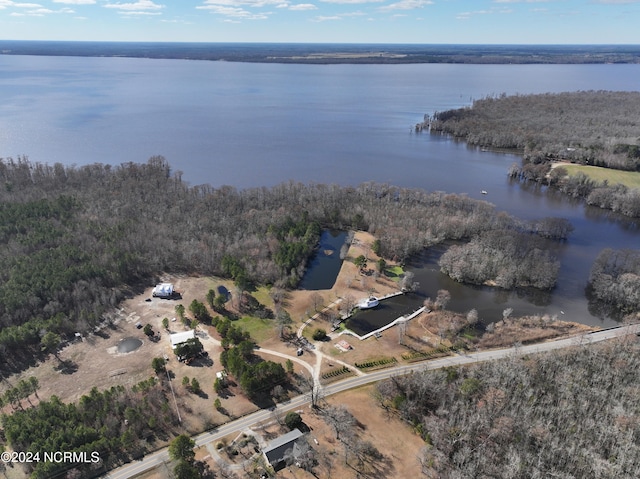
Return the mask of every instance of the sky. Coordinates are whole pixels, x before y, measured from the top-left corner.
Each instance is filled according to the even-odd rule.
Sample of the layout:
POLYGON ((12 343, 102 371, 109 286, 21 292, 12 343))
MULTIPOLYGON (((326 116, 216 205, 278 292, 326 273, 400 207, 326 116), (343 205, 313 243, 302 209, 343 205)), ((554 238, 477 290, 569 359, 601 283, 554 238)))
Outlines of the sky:
POLYGON ((122 0, 0 0, 0 40, 144 41, 193 42, 288 42, 311 43, 405 43, 428 44, 640 44, 640 0, 122 0))

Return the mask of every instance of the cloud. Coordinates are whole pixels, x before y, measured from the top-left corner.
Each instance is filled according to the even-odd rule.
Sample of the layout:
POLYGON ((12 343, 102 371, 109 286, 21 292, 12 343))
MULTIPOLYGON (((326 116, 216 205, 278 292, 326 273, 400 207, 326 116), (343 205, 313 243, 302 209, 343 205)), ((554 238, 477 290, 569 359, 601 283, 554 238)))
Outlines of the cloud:
POLYGON ((271 6, 275 5, 277 6, 282 4, 284 2, 281 0, 206 0, 202 6, 195 7, 198 9, 202 9, 209 10, 213 7, 224 6, 237 7, 241 6, 252 7, 256 8, 257 7, 271 6))
POLYGON ((295 4, 297 5, 292 5, 288 8, 293 11, 302 11, 317 10, 318 8, 316 5, 312 4, 295 4))
POLYGON ((378 9, 384 12, 388 11, 401 10, 411 10, 421 8, 425 6, 434 4, 434 2, 430 0, 401 0, 398 2, 383 6, 378 9))
POLYGON ((22 16, 42 17, 48 14, 55 13, 52 10, 44 8, 38 8, 33 10, 29 10, 23 13, 19 13, 15 12, 10 14, 12 16, 17 16, 24 17, 22 16))
POLYGON ((316 16, 313 20, 316 22, 335 21, 339 21, 342 20, 342 17, 335 15, 337 16, 316 16))
POLYGON ((223 4, 221 5, 210 5, 199 6, 195 8, 206 10, 219 15, 235 18, 254 20, 266 19, 269 18, 270 13, 253 13, 241 7, 231 6, 223 4))
POLYGON ((493 3, 497 3, 501 4, 508 3, 506 4, 517 3, 548 3, 552 0, 493 0, 493 3))
POLYGON ((53 0, 54 3, 72 4, 77 5, 85 5, 94 4, 97 2, 94 0, 53 0))
POLYGON ((106 8, 111 8, 121 10, 127 12, 138 12, 152 10, 158 10, 164 8, 164 6, 156 4, 151 0, 139 0, 134 3, 110 3, 103 6, 106 8))
POLYGON ((295 10, 310 10, 316 8, 311 4, 307 4, 291 5, 282 0, 206 0, 203 5, 197 6, 196 9, 202 10, 206 10, 214 14, 225 16, 232 19, 253 20, 261 20, 270 18, 273 12, 254 12, 249 9, 268 7, 283 8, 289 8, 295 10))
POLYGON ((304 11, 315 10, 318 8, 313 4, 297 4, 289 6, 289 9, 293 11, 304 11))
POLYGON ((0 9, 4 9, 8 7, 25 8, 31 8, 35 9, 39 8, 43 8, 41 4, 29 3, 18 3, 8 0, 0 0, 0 9))
POLYGON ((15 11, 9 14, 10 16, 17 17, 43 17, 52 14, 71 14, 75 13, 73 10, 67 7, 63 7, 58 10, 52 10, 37 3, 18 3, 8 0, 0 0, 0 10, 10 7, 14 8, 23 9, 22 11, 15 11))
MULTIPOLYGON (((320 0, 325 3, 342 4, 354 4, 375 3, 380 3, 386 0, 320 0)), ((430 1, 429 1, 429 3, 434 3, 430 1)))
POLYGON ((486 10, 467 11, 458 13, 455 18, 458 20, 468 20, 473 16, 480 15, 503 14, 510 14, 515 11, 509 8, 504 7, 499 9, 493 8, 486 10))

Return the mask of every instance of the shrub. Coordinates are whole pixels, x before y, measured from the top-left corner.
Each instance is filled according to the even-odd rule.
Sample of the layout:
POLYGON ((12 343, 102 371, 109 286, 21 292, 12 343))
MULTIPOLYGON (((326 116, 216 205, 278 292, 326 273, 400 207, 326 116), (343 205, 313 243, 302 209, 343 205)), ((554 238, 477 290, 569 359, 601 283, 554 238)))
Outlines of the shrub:
POLYGON ((325 329, 319 328, 318 328, 313 332, 312 339, 316 341, 323 341, 327 338, 327 334, 325 329))

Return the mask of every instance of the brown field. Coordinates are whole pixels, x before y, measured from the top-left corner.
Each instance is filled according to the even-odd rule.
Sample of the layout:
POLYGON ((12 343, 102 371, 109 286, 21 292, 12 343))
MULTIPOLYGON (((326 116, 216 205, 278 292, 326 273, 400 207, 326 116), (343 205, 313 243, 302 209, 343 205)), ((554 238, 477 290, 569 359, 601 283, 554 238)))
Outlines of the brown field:
MULTIPOLYGON (((380 472, 366 477, 383 477, 389 479, 404 479, 420 476, 420 465, 418 460, 424 441, 412 431, 408 425, 396 417, 382 413, 372 396, 373 386, 368 386, 337 395, 328 399, 329 404, 343 405, 356 417, 358 424, 355 428, 360 439, 370 441, 385 457, 376 466, 380 472)), ((314 469, 315 475, 294 466, 282 469, 277 473, 277 477, 284 479, 328 479, 335 478, 348 479, 362 477, 350 464, 345 464, 344 447, 336 439, 333 431, 318 414, 309 408, 298 410, 304 422, 310 428, 309 438, 317 454, 319 464, 314 469), (316 445, 314 439, 318 441, 316 445)), ((233 460, 226 454, 217 450, 214 444, 196 449, 196 459, 205 461, 213 471, 217 471, 217 462, 222 460, 230 464, 230 469, 240 477, 246 477, 242 465, 242 455, 236 456, 233 460)), ((255 427, 252 431, 266 438, 276 437, 287 432, 286 428, 280 427, 274 419, 267 424, 255 427)), ((139 477, 143 479, 171 479, 171 465, 166 465, 139 477)), ((225 438, 228 444, 238 437, 225 438)))

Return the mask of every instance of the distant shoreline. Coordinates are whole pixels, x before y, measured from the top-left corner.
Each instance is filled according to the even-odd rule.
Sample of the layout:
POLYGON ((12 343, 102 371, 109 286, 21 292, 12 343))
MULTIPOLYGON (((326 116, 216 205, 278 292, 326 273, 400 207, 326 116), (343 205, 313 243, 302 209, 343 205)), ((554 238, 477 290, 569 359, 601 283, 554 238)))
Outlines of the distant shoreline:
POLYGON ((372 44, 232 43, 171 43, 149 42, 88 42, 66 41, 24 41, 0 40, 0 55, 72 56, 89 57, 117 57, 163 59, 178 59, 267 63, 317 64, 401 64, 424 63, 491 64, 605 64, 609 63, 640 64, 640 45, 520 45, 372 44))

